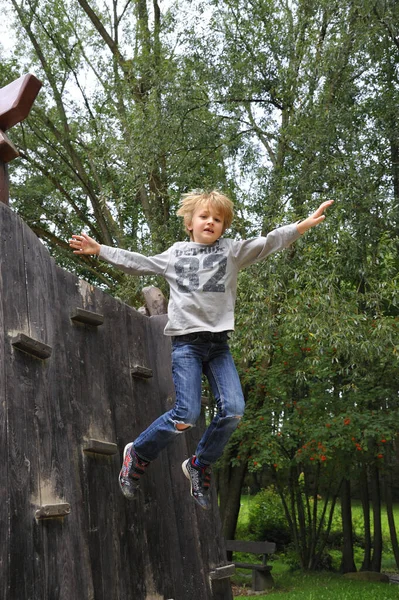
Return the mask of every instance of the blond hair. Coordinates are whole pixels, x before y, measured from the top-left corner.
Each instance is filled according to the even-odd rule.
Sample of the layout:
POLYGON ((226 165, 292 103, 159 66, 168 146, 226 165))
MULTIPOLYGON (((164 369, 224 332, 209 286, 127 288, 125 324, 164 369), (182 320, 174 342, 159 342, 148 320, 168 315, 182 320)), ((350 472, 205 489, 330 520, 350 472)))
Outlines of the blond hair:
POLYGON ((185 228, 191 239, 193 239, 193 234, 188 228, 192 221, 194 213, 199 207, 209 204, 212 208, 219 212, 223 218, 223 233, 229 228, 232 222, 234 214, 234 206, 232 201, 226 196, 216 190, 209 191, 209 192, 194 190, 183 195, 180 203, 180 207, 176 214, 179 216, 183 217, 185 228))

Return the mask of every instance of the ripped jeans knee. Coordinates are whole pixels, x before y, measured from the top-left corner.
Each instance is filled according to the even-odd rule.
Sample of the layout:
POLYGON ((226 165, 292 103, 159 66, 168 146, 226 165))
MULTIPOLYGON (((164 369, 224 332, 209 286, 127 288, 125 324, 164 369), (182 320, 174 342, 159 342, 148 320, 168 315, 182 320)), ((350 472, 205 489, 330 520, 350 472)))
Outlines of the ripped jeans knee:
POLYGON ((189 424, 181 422, 176 422, 174 423, 175 429, 178 433, 182 433, 187 430, 192 428, 193 426, 193 424, 189 424))

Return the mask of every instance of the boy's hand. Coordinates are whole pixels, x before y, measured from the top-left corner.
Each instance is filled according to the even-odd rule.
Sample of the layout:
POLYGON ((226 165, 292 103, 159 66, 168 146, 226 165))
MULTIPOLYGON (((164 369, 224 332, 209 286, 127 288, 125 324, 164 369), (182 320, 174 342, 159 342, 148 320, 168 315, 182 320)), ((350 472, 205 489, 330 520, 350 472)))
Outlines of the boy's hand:
POLYGON ((300 234, 302 234, 309 229, 317 225, 322 222, 325 218, 324 212, 327 208, 333 204, 334 200, 329 200, 322 203, 316 211, 305 220, 297 224, 297 228, 300 234))
POLYGON ((100 251, 100 244, 86 234, 82 232, 82 235, 72 235, 72 239, 69 240, 70 247, 74 249, 74 254, 87 255, 93 254, 98 255, 100 251))

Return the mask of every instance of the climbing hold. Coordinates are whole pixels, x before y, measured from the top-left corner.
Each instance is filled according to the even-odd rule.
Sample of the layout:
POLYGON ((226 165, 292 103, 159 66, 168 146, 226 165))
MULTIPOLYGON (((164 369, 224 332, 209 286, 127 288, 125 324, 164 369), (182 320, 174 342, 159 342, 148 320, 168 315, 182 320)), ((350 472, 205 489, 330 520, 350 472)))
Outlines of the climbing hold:
POLYGON ((235 572, 235 565, 233 564, 229 564, 216 568, 208 574, 211 580, 218 580, 227 578, 233 576, 235 572))
POLYGON ((14 347, 35 357, 42 359, 46 359, 50 357, 52 352, 52 347, 31 337, 26 335, 22 333, 19 333, 11 339, 11 342, 14 347))
POLYGON ((70 316, 71 320, 77 323, 81 323, 96 326, 102 325, 104 321, 104 317, 102 314, 80 308, 76 308, 70 316))
POLYGON ((118 446, 114 443, 108 442, 95 439, 90 439, 87 443, 84 448, 84 452, 88 453, 92 453, 106 455, 115 455, 118 451, 118 446))
POLYGON ((69 503, 58 503, 56 504, 47 504, 40 507, 35 513, 35 517, 37 520, 41 520, 53 518, 58 518, 63 517, 71 513, 71 508, 69 503))
POLYGON ((138 365, 134 365, 131 370, 131 373, 133 377, 138 378, 151 378, 153 375, 152 369, 150 369, 146 367, 138 365))

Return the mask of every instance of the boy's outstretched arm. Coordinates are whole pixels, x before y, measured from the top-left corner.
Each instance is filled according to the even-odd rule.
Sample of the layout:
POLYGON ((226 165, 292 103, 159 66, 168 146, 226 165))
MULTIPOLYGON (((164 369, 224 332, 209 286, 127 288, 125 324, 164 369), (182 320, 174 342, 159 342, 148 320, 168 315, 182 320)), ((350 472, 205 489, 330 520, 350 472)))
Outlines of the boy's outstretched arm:
POLYGON ((324 211, 335 201, 330 200, 323 202, 315 212, 304 220, 296 224, 298 230, 300 234, 302 234, 311 228, 317 225, 322 222, 325 218, 324 211))
POLYGON ((87 255, 93 254, 98 255, 100 252, 100 244, 86 234, 82 232, 82 235, 72 235, 72 239, 69 240, 70 247, 74 249, 74 254, 87 255))

